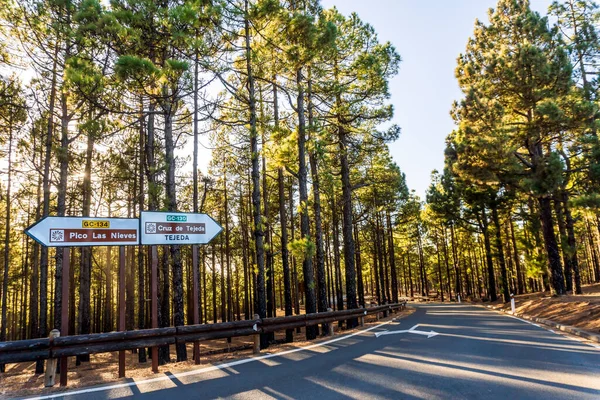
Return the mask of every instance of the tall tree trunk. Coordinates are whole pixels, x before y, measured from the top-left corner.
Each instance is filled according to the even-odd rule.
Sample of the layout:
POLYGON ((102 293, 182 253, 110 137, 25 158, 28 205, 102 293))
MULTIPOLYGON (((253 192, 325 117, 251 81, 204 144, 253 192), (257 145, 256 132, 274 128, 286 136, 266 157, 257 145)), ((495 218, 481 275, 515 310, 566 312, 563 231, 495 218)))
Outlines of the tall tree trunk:
POLYGON ((538 288, 538 291, 550 291, 550 282, 547 258, 547 254, 542 251, 544 245, 540 233, 541 229, 540 212, 535 206, 534 198, 530 196, 527 203, 528 205, 531 228, 531 231, 533 238, 534 245, 532 255, 540 262, 544 263, 541 274, 542 276, 542 288, 538 288))
MULTIPOLYGON (((279 209, 281 236, 281 253, 283 274, 284 300, 285 316, 291 316, 293 312, 292 307, 291 281, 288 244, 287 221, 287 214, 285 204, 285 191, 283 167, 278 167, 278 187, 279 209)), ((275 130, 279 130, 279 115, 278 94, 276 82, 276 77, 274 77, 272 86, 274 107, 274 120, 275 130)), ((286 342, 293 342, 293 328, 286 330, 286 342)))
POLYGON ((439 293, 441 296, 441 301, 444 302, 443 283, 442 276, 441 263, 441 259, 439 245, 439 238, 436 230, 435 240, 436 252, 437 256, 438 268, 438 275, 439 289, 439 293))
MULTIPOLYGON (((242 251, 242 263, 244 271, 244 309, 245 319, 251 319, 252 317, 250 310, 250 294, 249 265, 249 260, 248 251, 249 243, 247 235, 247 230, 248 230, 246 217, 247 218, 243 192, 240 186, 240 205, 239 203, 240 217, 239 215, 241 229, 242 251)), ((204 293, 206 293, 206 285, 204 285, 205 289, 204 293)), ((205 299, 204 303, 206 303, 205 299)))
MULTIPOLYGON (((357 275, 357 279, 358 301, 360 307, 365 307, 365 300, 364 285, 362 271, 362 265, 360 245, 359 236, 359 231, 355 222, 354 226, 355 244, 356 267, 357 275)), ((393 252, 391 256, 393 258, 393 252)), ((395 263, 394 266, 395 269, 395 263)))
MULTIPOLYGON (((173 116, 175 112, 172 105, 170 103, 163 105, 164 111, 164 120, 166 171, 166 207, 168 211, 177 211, 176 187, 175 172, 176 167, 174 151, 175 149, 173 135, 173 116)), ((183 279, 183 270, 181 256, 181 250, 179 245, 171 245, 170 249, 173 279, 173 320, 175 326, 182 326, 185 324, 184 319, 184 302, 183 279)), ((187 353, 185 343, 177 343, 176 344, 176 353, 178 362, 187 360, 187 353)))
MULTIPOLYGON (((42 217, 46 217, 49 215, 51 191, 50 166, 51 165, 54 127, 54 117, 57 89, 57 75, 58 55, 61 44, 57 41, 55 45, 52 63, 52 70, 49 100, 47 128, 45 138, 44 163, 43 182, 43 200, 42 217)), ((40 297, 39 320, 39 329, 38 336, 43 338, 47 337, 48 329, 48 247, 42 246, 40 252, 40 297)), ((39 374, 44 372, 44 361, 39 359, 36 363, 35 373, 39 374)))
MULTIPOLYGON (((327 312, 328 304, 326 288, 325 263, 322 221, 321 210, 320 187, 320 179, 318 169, 317 147, 318 147, 314 123, 314 115, 312 95, 312 81, 311 70, 309 66, 308 93, 308 120, 309 136, 313 142, 312 149, 309 153, 309 158, 312 182, 313 202, 313 208, 315 224, 316 265, 317 289, 317 312, 327 312)), ((328 331, 328 324, 322 324, 322 334, 326 335, 328 331)))
MULTIPOLYGON (((33 338, 37 336, 39 327, 38 321, 39 315, 38 303, 39 301, 39 261, 40 245, 34 240, 32 255, 32 268, 30 301, 29 316, 30 329, 28 338, 33 338)), ((38 177, 36 193, 36 204, 35 219, 37 222, 40 218, 41 206, 41 193, 42 181, 41 177, 38 177)), ((40 166, 42 159, 42 152, 40 152, 40 166)))
MULTIPOLYGON (((397 272, 396 265, 394 244, 393 235, 393 228, 391 220, 391 216, 389 211, 387 211, 386 216, 387 220, 388 240, 389 256, 390 264, 392 299, 392 303, 398 303, 398 291, 397 272)), ((358 240, 356 243, 358 247, 358 240)))
MULTIPOLYGON (((356 293, 356 275, 354 255, 355 249, 352 231, 353 224, 352 217, 353 213, 352 206, 352 189, 350 179, 350 170, 348 158, 348 140, 346 132, 341 125, 338 128, 338 136, 340 155, 342 190, 343 215, 342 224, 342 228, 344 248, 344 258, 346 285, 347 309, 354 309, 358 307, 356 293)), ((348 328, 354 328, 357 324, 357 318, 347 320, 348 328)))
MULTIPOLYGON (((220 252, 220 262, 219 260, 220 268, 220 314, 221 322, 226 322, 227 318, 227 313, 226 290, 226 283, 225 272, 226 270, 225 253, 224 241, 222 237, 219 242, 220 252)), ((222 222, 223 218, 223 210, 220 210, 220 219, 222 222)))
POLYGON ((380 292, 380 304, 387 304, 389 299, 387 296, 386 284, 385 280, 384 261, 382 245, 381 241, 379 213, 377 211, 375 214, 374 233, 377 258, 378 271, 380 292))
MULTIPOLYGON (((91 275, 92 247, 83 247, 81 250, 81 258, 79 280, 79 303, 78 314, 79 334, 90 334, 90 293, 91 275)), ((87 142, 83 183, 83 202, 82 213, 84 217, 90 217, 92 194, 92 181, 91 177, 92 169, 92 159, 95 140, 95 133, 91 128, 87 133, 87 142)), ((78 357, 78 361, 89 361, 89 355, 83 355, 78 357)), ((89 119, 93 119, 92 114, 89 119)))
POLYGON ((449 265, 449 256, 448 252, 447 235, 447 229, 445 226, 443 227, 444 233, 443 241, 444 257, 447 274, 447 283, 450 301, 453 301, 452 290, 451 279, 451 275, 449 265))
POLYGON ((334 295, 333 284, 333 275, 332 271, 333 267, 333 263, 330 245, 331 242, 328 227, 326 224, 324 231, 325 266, 327 278, 327 298, 332 310, 336 310, 335 304, 335 300, 333 300, 334 295))
MULTIPOLYGON (((588 235, 587 236, 588 238, 592 264, 593 266, 594 277, 593 281, 596 283, 600 282, 600 261, 598 257, 597 246, 595 245, 593 232, 592 232, 589 220, 586 218, 586 226, 588 235)), ((591 280, 591 273, 590 278, 591 280)))
POLYGON ((422 240, 420 229, 417 238, 417 242, 419 254, 419 260, 420 268, 422 275, 423 282, 422 293, 425 296, 429 296, 428 278, 424 260, 422 240))
MULTIPOLYGON (((71 118, 69 114, 67 104, 68 98, 66 90, 64 86, 61 91, 61 133, 60 146, 58 150, 59 172, 59 182, 57 188, 57 217, 65 216, 66 210, 66 200, 68 177, 69 155, 69 145, 68 128, 71 118)), ((61 324, 62 302, 62 270, 63 248, 57 247, 55 253, 55 286, 54 309, 54 325, 56 329, 62 330, 61 324)), ((68 56, 68 49, 69 45, 67 42, 67 48, 66 53, 68 56)))
POLYGON ((458 297, 462 292, 461 287, 461 283, 459 269, 459 265, 457 251, 457 246, 455 238, 455 234, 454 223, 451 226, 451 238, 452 252, 454 269, 455 277, 455 292, 458 297))
MULTIPOLYGON (((263 224, 265 228, 265 235, 266 263, 265 267, 266 271, 266 297, 267 317, 272 317, 276 316, 275 301, 273 289, 274 287, 274 271, 273 256, 271 250, 271 235, 270 237, 271 226, 269 216, 269 202, 266 167, 266 158, 263 151, 262 154, 262 178, 263 200, 263 214, 265 222, 263 224)), ((262 138, 263 149, 266 145, 266 138, 264 134, 265 129, 261 129, 263 133, 262 138)), ((260 90, 261 119, 265 119, 262 112, 262 91, 260 90)), ((268 334, 269 341, 274 340, 274 333, 272 332, 268 334)))
MULTIPOLYGON (((258 137, 256 115, 255 85, 251 57, 250 34, 250 27, 248 5, 248 0, 245 0, 244 5, 245 9, 244 22, 247 82, 248 97, 250 117, 250 145, 252 168, 252 195, 253 217, 253 230, 255 245, 257 268, 257 277, 255 290, 257 299, 257 306, 256 311, 261 318, 267 317, 266 303, 265 282, 265 270, 264 247, 263 243, 264 235, 262 227, 260 204, 260 182, 258 141, 258 137)), ((268 345, 268 339, 266 335, 261 334, 261 348, 266 348, 268 345)))
POLYGON ((410 297, 413 298, 414 296, 414 288, 412 276, 412 268, 410 258, 410 252, 407 252, 407 259, 408 275, 410 287, 410 297))
POLYGON ((515 264, 517 276, 517 290, 518 294, 523 294, 525 291, 524 276, 518 251, 516 239, 514 229, 514 223, 512 219, 513 218, 509 218, 509 224, 512 244, 515 264))
MULTIPOLYGON (((293 295, 294 311, 295 315, 300 315, 299 290, 299 284, 297 270, 296 258, 290 254, 290 259, 292 267, 292 281, 293 295)), ((295 230, 294 207, 293 184, 293 178, 290 176, 289 194, 288 199, 289 203, 290 217, 290 229, 291 241, 295 240, 295 230)), ((300 332, 298 327, 297 333, 300 332)))
MULTIPOLYGON (((199 49, 197 47, 194 54, 194 63, 193 110, 194 114, 193 119, 193 212, 198 214, 199 208, 198 199, 199 195, 198 178, 198 165, 199 143, 198 115, 199 111, 198 101, 199 89, 199 49)), ((193 319, 198 315, 198 322, 202 324, 202 310, 200 298, 202 275, 199 268, 199 256, 198 258, 199 249, 197 245, 194 245, 192 250, 193 254, 192 259, 192 276, 197 278, 200 282, 194 282, 193 287, 198 288, 198 292, 192 289, 192 308, 194 312, 193 319), (196 311, 196 305, 198 309, 196 311)), ((206 187, 203 195, 206 196, 206 187)), ((204 287, 204 294, 206 291, 206 287, 204 287)))
MULTIPOLYGON (((145 117, 143 113, 143 99, 140 98, 139 141, 139 163, 138 168, 139 180, 138 203, 138 216, 144 210, 145 198, 145 194, 144 175, 148 173, 146 170, 146 162, 147 150, 145 146, 145 137, 146 133, 145 126, 145 117)), ((146 303, 145 288, 146 290, 145 279, 144 246, 137 246, 138 276, 138 328, 143 329, 147 327, 146 322, 146 312, 145 314, 146 303)), ((141 364, 146 362, 146 348, 143 347, 138 349, 138 360, 141 364)))
POLYGON ((569 204, 568 194, 564 191, 563 196, 563 203, 565 218, 567 235, 568 255, 569 264, 571 269, 574 283, 575 294, 582 294, 580 271, 577 254, 576 242, 574 228, 574 223, 569 204))
POLYGON ((565 290, 568 292, 573 290, 573 285, 572 272, 569 254, 569 249, 566 231, 566 226, 565 219, 563 213, 563 208, 560 200, 554 199, 553 203, 557 221, 559 229, 559 233, 560 245, 563 261, 565 278, 565 290))
POLYGON ((335 194, 333 194, 331 198, 331 206, 333 229, 333 250, 334 256, 336 299, 337 310, 344 310, 343 299, 343 295, 341 275, 341 262, 339 249, 340 245, 339 240, 339 224, 337 211, 335 199, 335 194))
POLYGON ((504 253, 504 249, 501 236, 501 231, 499 217, 496 202, 492 202, 492 217, 495 229, 495 240, 497 255, 501 270, 502 283, 502 287, 504 299, 504 302, 510 302, 510 294, 508 277, 504 253))
POLYGON ((389 304, 391 299, 390 288, 390 273, 389 268, 387 247, 385 222, 382 213, 378 213, 380 241, 381 251, 383 259, 381 260, 383 265, 384 265, 385 283, 386 298, 389 304))
MULTIPOLYGON (((312 257, 309 253, 310 231, 310 226, 308 212, 308 198, 307 179, 306 156, 306 127, 304 111, 304 93, 302 67, 296 71, 296 81, 298 93, 297 100, 298 126, 298 149, 299 167, 298 171, 301 226, 301 239, 305 242, 305 246, 303 258, 303 269, 304 285, 306 300, 305 307, 307 315, 308 314, 317 312, 316 305, 314 274, 312 257)), ((317 328, 313 326, 306 328, 306 337, 309 341, 317 336, 317 328)))
POLYGON ((542 230, 547 254, 551 272, 551 278, 552 286, 557 295, 565 295, 564 279, 562 267, 558 250, 558 246, 554 230, 554 225, 551 208, 550 199, 546 197, 539 197, 538 201, 540 208, 540 219, 542 223, 542 230))
MULTIPOLYGON (((3 281, 2 288, 1 326, 0 331, 0 342, 6 341, 7 321, 7 299, 9 271, 10 253, 10 238, 11 216, 11 195, 12 173, 12 155, 13 135, 12 116, 9 116, 9 122, 8 126, 9 132, 9 138, 7 168, 8 168, 6 192, 6 207, 4 239, 4 246, 3 250, 4 256, 3 281)), ((4 364, 0 364, 0 372, 4 372, 5 367, 4 364)))
POLYGON ((483 272, 483 264, 484 266, 483 259, 480 243, 480 239, 478 239, 478 245, 474 250, 473 248, 474 256, 476 259, 476 273, 477 277, 478 289, 479 299, 483 298, 483 293, 484 287, 482 287, 482 281, 485 287, 485 276, 483 272))
MULTIPOLYGON (((230 254, 231 254, 230 233, 231 234, 229 216, 229 202, 227 180, 227 176, 225 172, 224 177, 224 202, 225 224, 225 262, 227 274, 227 321, 233 321, 233 308, 232 285, 232 276, 230 254)), ((229 338, 227 342, 231 342, 229 338)))
POLYGON ((488 276, 488 291, 489 299, 492 303, 497 300, 496 284, 495 280, 495 276, 492 257, 492 253, 489 234, 489 225, 488 218, 484 208, 482 211, 482 222, 481 227, 484 238, 484 241, 486 257, 488 276))

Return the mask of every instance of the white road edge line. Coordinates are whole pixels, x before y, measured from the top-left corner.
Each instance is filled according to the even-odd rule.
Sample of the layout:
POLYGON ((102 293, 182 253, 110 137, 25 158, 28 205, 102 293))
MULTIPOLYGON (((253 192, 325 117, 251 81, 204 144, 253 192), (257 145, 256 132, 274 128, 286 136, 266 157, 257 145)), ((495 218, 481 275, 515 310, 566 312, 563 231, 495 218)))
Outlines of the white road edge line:
POLYGON ((524 322, 550 332, 562 337, 573 340, 585 345, 598 349, 600 349, 600 346, 590 343, 587 342, 581 339, 575 338, 567 335, 561 332, 561 333, 555 331, 549 328, 547 328, 538 324, 536 324, 526 320, 515 316, 502 313, 498 313, 507 317, 516 319, 522 322, 524 322))
POLYGON ((21 399, 29 400, 40 400, 49 399, 110 390, 123 388, 170 380, 177 378, 202 374, 208 372, 229 368, 248 363, 285 355, 324 346, 356 336, 360 335, 396 321, 396 319, 384 322, 363 330, 326 341, 277 353, 253 357, 194 370, 167 375, 155 378, 147 379, 139 381, 116 384, 72 391, 68 391, 47 395, 35 397, 25 397, 21 399))
POLYGON ((547 330, 549 330, 543 327, 538 324, 534 323, 524 319, 511 315, 503 314, 507 317, 515 319, 537 327, 540 328, 547 330))

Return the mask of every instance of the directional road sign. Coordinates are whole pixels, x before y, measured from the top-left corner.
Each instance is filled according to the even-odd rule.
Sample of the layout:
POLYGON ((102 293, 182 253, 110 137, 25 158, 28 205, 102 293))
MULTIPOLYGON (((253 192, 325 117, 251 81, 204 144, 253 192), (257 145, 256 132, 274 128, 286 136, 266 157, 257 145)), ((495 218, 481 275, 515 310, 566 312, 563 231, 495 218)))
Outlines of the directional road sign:
POLYGON ((140 217, 141 235, 141 245, 162 245, 185 244, 207 244, 222 231, 222 227, 207 214, 168 212, 142 212, 140 217))
POLYGON ((139 244, 139 219, 82 217, 46 217, 26 229, 25 233, 41 244, 48 247, 71 247, 94 246, 112 246, 135 245, 139 244))

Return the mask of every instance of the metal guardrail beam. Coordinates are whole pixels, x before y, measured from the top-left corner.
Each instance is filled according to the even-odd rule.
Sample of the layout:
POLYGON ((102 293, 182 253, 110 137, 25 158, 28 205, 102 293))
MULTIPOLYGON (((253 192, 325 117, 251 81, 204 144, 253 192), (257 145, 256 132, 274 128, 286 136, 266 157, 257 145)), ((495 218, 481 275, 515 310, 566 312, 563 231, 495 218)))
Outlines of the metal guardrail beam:
POLYGON ((237 321, 212 324, 188 325, 184 326, 104 333, 58 337, 53 339, 47 338, 15 341, 9 342, 0 342, 0 363, 15 363, 116 351, 175 344, 175 343, 201 341, 254 335, 299 327, 328 323, 400 309, 406 307, 406 301, 399 303, 365 308, 281 317, 237 321))

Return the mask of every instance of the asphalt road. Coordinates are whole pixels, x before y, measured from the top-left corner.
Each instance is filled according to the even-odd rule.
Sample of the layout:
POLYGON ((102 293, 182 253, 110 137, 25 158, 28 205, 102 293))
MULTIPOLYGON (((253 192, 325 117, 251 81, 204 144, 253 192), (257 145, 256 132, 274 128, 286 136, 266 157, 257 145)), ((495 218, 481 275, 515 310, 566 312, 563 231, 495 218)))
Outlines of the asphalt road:
POLYGON ((64 397, 68 399, 108 399, 132 396, 139 398, 164 400, 228 398, 243 399, 327 399, 346 398, 363 399, 579 399, 600 399, 600 349, 554 333, 521 320, 469 305, 416 304, 416 312, 405 318, 341 340, 337 337, 323 345, 311 345, 308 349, 275 355, 263 354, 256 360, 242 360, 226 364, 219 368, 206 368, 174 375, 168 373, 150 382, 109 389, 99 388, 64 397), (375 332, 408 330, 418 331, 375 336, 375 332))

